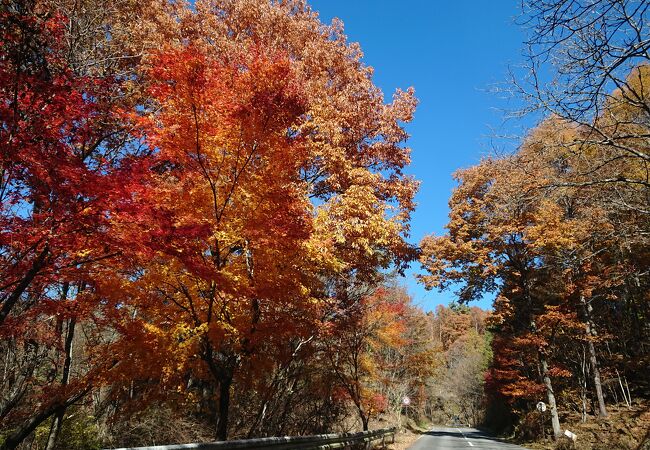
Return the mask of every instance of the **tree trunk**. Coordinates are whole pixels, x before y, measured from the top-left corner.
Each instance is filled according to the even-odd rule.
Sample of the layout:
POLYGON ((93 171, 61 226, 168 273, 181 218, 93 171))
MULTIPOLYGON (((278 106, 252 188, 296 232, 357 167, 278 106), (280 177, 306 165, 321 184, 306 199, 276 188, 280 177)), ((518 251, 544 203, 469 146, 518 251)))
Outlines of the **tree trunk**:
POLYGON ((369 417, 366 415, 360 410, 360 415, 362 422, 363 431, 368 431, 369 427, 369 417))
POLYGON ((625 401, 628 408, 631 408, 631 398, 628 399, 628 396, 625 391, 622 380, 621 381, 621 376, 617 369, 615 369, 617 374, 617 376, 621 390, 623 396, 625 401))
POLYGON ((586 424, 587 420, 587 360, 586 352, 584 344, 582 349, 581 368, 581 375, 580 379, 581 391, 581 421, 586 424))
POLYGON ((593 342, 589 340, 588 345, 590 362, 592 369, 593 376, 593 380, 597 396, 599 409, 599 415, 602 417, 607 417, 608 413, 606 407, 603 394, 602 387, 595 349, 593 342))
MULTIPOLYGON (((64 343, 65 358, 61 383, 64 386, 69 383, 72 360, 73 341, 74 337, 76 322, 75 318, 70 318, 66 332, 65 345, 64 343)), ((61 430, 64 416, 67 408, 64 406, 58 410, 54 415, 49 434, 47 444, 45 450, 53 450, 61 430)))
POLYGON ((552 386, 552 383, 548 371, 548 366, 545 355, 541 351, 538 353, 542 371, 543 381, 546 388, 547 395, 551 414, 551 418, 554 437, 556 438, 560 437, 562 433, 560 425, 556 402, 552 386))
POLYGON ((65 412, 65 408, 62 408, 56 412, 53 418, 48 437, 48 440, 46 445, 45 450, 53 450, 61 430, 65 412))
POLYGON ((28 380, 32 375, 35 369, 35 363, 29 365, 23 377, 19 381, 14 379, 14 385, 11 390, 4 398, 0 400, 0 422, 16 407, 27 391, 30 385, 28 380))
POLYGON ((587 342, 589 354, 589 359, 592 370, 593 381, 597 396, 599 411, 599 415, 606 418, 608 414, 605 403, 604 398, 598 365, 597 357, 594 344, 591 338, 595 336, 596 333, 591 321, 591 315, 592 309, 591 305, 587 303, 583 295, 581 299, 585 314, 585 330, 588 338, 587 342))
POLYGON ((33 262, 31 267, 23 277, 14 290, 2 304, 0 311, 0 325, 2 324, 22 295, 27 289, 31 283, 38 274, 45 264, 49 251, 49 247, 46 245, 44 249, 40 253, 33 262))
POLYGON ((71 405, 79 400, 89 392, 90 388, 87 388, 61 402, 56 402, 50 405, 46 408, 37 413, 23 423, 10 434, 6 436, 5 440, 0 446, 0 450, 15 450, 39 425, 47 420, 51 416, 60 410, 64 410, 71 405))
POLYGON ((230 390, 232 383, 232 375, 223 376, 219 381, 219 394, 218 408, 217 433, 217 440, 223 441, 227 440, 229 407, 230 403, 230 390))
POLYGON ((219 397, 216 406, 217 423, 216 424, 216 439, 220 441, 227 441, 228 433, 229 410, 230 404, 230 390, 232 385, 234 374, 239 362, 238 356, 230 355, 214 351, 211 343, 204 335, 202 342, 203 347, 202 358, 207 364, 215 384, 218 385, 219 393, 219 397))

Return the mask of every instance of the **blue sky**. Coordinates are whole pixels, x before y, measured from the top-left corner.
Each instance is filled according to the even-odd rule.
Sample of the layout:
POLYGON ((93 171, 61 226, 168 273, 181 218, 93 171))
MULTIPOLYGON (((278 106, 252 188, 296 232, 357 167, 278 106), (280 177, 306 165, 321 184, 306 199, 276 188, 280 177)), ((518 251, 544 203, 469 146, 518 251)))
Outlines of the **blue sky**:
MULTIPOLYGON (((475 164, 496 145, 500 147, 508 144, 493 136, 519 130, 518 124, 504 123, 502 110, 510 107, 505 100, 490 91, 491 86, 506 81, 508 68, 521 62, 523 31, 515 22, 519 0, 481 1, 402 0, 398 2, 385 0, 311 0, 310 4, 320 15, 322 21, 329 23, 334 16, 343 20, 349 41, 360 42, 366 64, 375 68, 375 81, 389 99, 396 88, 414 87, 420 103, 414 121, 406 127, 411 135, 412 165, 408 171, 421 181, 417 210, 412 221, 412 241, 417 242, 426 234, 444 232, 448 211, 447 202, 454 185, 452 174, 455 170, 475 164)), ((405 281, 416 303, 426 310, 432 310, 439 304, 448 304, 454 297, 452 292, 427 291, 414 280, 413 273, 418 269, 414 266, 405 281)), ((489 307, 491 302, 487 297, 478 306, 489 307)))

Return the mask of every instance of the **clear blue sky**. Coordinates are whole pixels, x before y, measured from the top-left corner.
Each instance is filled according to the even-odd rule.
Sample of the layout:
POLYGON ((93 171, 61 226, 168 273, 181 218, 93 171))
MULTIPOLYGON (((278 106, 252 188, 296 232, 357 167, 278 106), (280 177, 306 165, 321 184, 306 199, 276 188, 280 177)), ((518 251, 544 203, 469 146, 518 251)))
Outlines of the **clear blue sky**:
MULTIPOLYGON (((506 81, 508 68, 521 62, 523 32, 514 22, 518 12, 518 0, 483 1, 479 0, 457 1, 417 0, 309 0, 312 7, 320 13, 321 20, 328 23, 335 17, 342 19, 349 41, 360 42, 366 64, 375 67, 375 81, 389 99, 396 88, 413 86, 420 102, 414 121, 407 127, 411 137, 409 144, 413 151, 410 171, 422 182, 417 199, 419 205, 412 222, 412 241, 417 243, 426 233, 443 233, 448 213, 447 201, 454 185, 452 174, 455 170, 475 164, 491 150, 494 135, 512 130, 513 124, 504 124, 501 110, 510 106, 489 90, 492 85, 506 81)), ((439 304, 448 304, 454 297, 452 292, 427 291, 415 281, 413 274, 418 268, 413 266, 405 282, 416 303, 426 310, 432 310, 439 304)), ((486 298, 477 305, 488 308, 492 302, 486 298)))

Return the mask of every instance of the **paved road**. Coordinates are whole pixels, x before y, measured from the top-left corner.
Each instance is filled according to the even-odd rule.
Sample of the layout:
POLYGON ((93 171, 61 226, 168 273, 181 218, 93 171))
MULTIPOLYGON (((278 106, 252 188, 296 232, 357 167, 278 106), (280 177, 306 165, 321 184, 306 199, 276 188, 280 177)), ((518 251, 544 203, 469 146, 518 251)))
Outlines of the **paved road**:
POLYGON ((415 442, 408 450, 435 450, 433 449, 446 450, 472 449, 481 450, 487 449, 508 450, 523 450, 523 447, 503 442, 479 430, 471 428, 434 428, 426 433, 415 442))

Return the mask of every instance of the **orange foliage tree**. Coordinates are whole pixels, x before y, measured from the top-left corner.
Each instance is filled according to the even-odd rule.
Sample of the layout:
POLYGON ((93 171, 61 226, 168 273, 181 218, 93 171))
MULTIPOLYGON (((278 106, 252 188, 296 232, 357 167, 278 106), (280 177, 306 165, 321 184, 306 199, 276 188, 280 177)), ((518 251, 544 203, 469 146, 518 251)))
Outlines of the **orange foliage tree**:
POLYGON ((364 430, 368 429, 370 419, 382 413, 392 412, 400 416, 404 397, 408 395, 423 403, 423 389, 435 366, 436 352, 427 336, 426 321, 422 312, 411 304, 409 296, 403 289, 387 286, 376 290, 351 306, 333 312, 333 316, 328 322, 323 342, 324 352, 329 364, 328 368, 334 373, 342 399, 348 399, 355 405, 364 430))
MULTIPOLYGON (((15 375, 3 378, 0 421, 13 432, 3 441, 3 448, 14 448, 50 419, 47 449, 55 448, 67 407, 86 407, 105 412, 107 404, 141 406, 155 397, 194 406, 216 423, 217 438, 227 438, 231 398, 236 386, 265 385, 250 380, 272 377, 301 357, 313 356, 334 309, 356 308, 356 300, 340 295, 349 287, 379 284, 384 268, 403 269, 416 253, 406 241, 417 183, 402 172, 410 160, 403 123, 410 121, 416 104, 412 90, 398 91, 387 105, 356 45, 348 44, 340 23, 322 24, 304 1, 200 1, 193 4, 158 2, 51 1, 9 2, 1 11, 3 45, 1 63, 2 210, 0 320, 4 356, 16 363, 15 375), (32 329, 27 326, 36 319, 45 325, 32 329)), ((262 428, 263 413, 252 431, 262 428)))
MULTIPOLYGON (((106 292, 113 290, 152 334, 154 344, 171 356, 166 364, 157 364, 162 385, 192 394, 201 391, 206 410, 217 419, 217 437, 226 439, 231 391, 242 366, 269 371, 292 338, 308 338, 331 303, 327 285, 344 283, 352 276, 365 282, 379 279, 378 269, 394 264, 401 266, 415 254, 405 240, 416 184, 400 171, 408 161, 408 150, 401 145, 406 136, 399 121, 409 120, 414 106, 412 93, 398 93, 393 103, 385 107, 380 91, 371 84, 370 73, 360 62, 360 54, 347 44, 339 28, 323 26, 304 4, 228 3, 215 12, 215 4, 203 2, 181 16, 186 34, 183 43, 165 49, 148 59, 146 75, 151 103, 135 115, 146 143, 155 153, 151 172, 145 179, 146 190, 138 198, 142 212, 139 223, 121 230, 139 240, 137 261, 118 289, 106 286, 106 292), (270 18, 287 22, 282 45, 269 37, 270 18), (319 64, 328 68, 325 79, 306 72, 319 64), (303 54, 305 30, 317 53, 303 54), (332 107, 333 84, 342 103, 332 107), (234 33, 231 27, 248 29, 247 33, 234 33), (318 59, 321 53, 331 61, 318 59)), ((139 352, 147 365, 146 352, 139 352)))
MULTIPOLYGON (((627 323, 645 315, 648 310, 639 303, 641 292, 637 290, 646 282, 637 267, 647 256, 647 240, 642 237, 646 228, 636 206, 643 202, 644 188, 624 180, 620 186, 603 186, 601 173, 586 174, 588 167, 600 160, 611 171, 617 164, 621 173, 639 173, 639 162, 637 158, 622 159, 615 156, 617 149, 605 143, 588 148, 581 137, 590 130, 555 117, 542 123, 527 138, 518 152, 511 156, 488 160, 456 174, 460 184, 450 199, 451 212, 447 235, 426 237, 422 243, 422 262, 429 272, 420 279, 429 287, 446 288, 459 283, 458 295, 462 302, 479 298, 486 292, 495 292, 494 313, 490 319, 495 335, 493 342, 494 362, 489 375, 488 387, 510 401, 514 411, 525 413, 544 391, 550 405, 554 434, 561 432, 556 406, 558 395, 568 404, 579 404, 586 421, 590 395, 595 397, 598 416, 607 416, 605 389, 601 374, 604 359, 611 377, 620 371, 619 364, 597 349, 606 339, 610 345, 625 345, 627 337, 616 343, 606 334, 618 320, 627 323), (633 255, 623 250, 633 240, 639 251, 633 255), (621 305, 633 306, 635 313, 624 313, 621 305), (588 152, 595 160, 584 161, 584 152, 588 152), (630 276, 636 286, 630 291, 630 276)), ((601 125, 622 106, 615 100, 609 113, 598 119, 601 125)), ((621 349, 623 354, 646 355, 641 348, 630 351, 621 349)), ((636 378, 638 370, 629 368, 629 373, 636 378)), ((637 333, 631 329, 624 335, 637 333)))
POLYGON ((235 63, 208 57, 199 49, 190 47, 162 52, 155 60, 151 70, 153 99, 159 102, 161 111, 142 117, 147 143, 158 149, 149 182, 151 186, 141 200, 150 210, 138 229, 150 239, 143 248, 140 269, 142 274, 131 288, 133 295, 128 301, 170 355, 162 382, 186 386, 190 376, 195 387, 206 381, 218 387, 218 437, 225 439, 230 391, 234 375, 243 358, 255 354, 261 342, 294 336, 299 330, 290 326, 297 311, 309 314, 309 275, 299 270, 310 251, 307 244, 311 229, 311 204, 306 200, 306 184, 300 179, 298 169, 304 161, 305 149, 299 136, 291 133, 291 126, 304 109, 297 79, 292 75, 288 59, 282 56, 244 55, 235 63), (288 324, 278 331, 277 322, 288 324))

